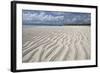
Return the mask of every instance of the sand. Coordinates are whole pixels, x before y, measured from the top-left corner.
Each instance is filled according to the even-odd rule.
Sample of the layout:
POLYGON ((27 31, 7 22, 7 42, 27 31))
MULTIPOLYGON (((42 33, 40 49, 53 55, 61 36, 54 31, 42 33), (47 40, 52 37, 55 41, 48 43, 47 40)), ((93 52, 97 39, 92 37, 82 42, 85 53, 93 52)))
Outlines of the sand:
POLYGON ((41 27, 27 26, 29 25, 25 26, 24 24, 22 33, 22 61, 23 63, 40 62, 44 62, 61 61, 82 60, 89 60, 91 55, 91 43, 90 43, 91 41, 90 34, 91 36, 90 31, 90 26, 68 26, 62 27, 64 26, 56 27, 53 26, 49 27, 41 27))

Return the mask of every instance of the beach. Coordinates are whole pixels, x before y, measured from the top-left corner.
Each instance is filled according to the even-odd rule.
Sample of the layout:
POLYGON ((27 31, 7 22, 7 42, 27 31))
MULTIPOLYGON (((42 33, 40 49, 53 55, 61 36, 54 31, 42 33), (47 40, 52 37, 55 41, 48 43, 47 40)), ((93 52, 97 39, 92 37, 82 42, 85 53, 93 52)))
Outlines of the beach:
POLYGON ((35 27, 35 26, 24 25, 22 29, 22 61, 23 63, 40 62, 45 62, 60 61, 64 61, 81 60, 89 60, 91 57, 91 31, 90 26, 39 26, 35 27))

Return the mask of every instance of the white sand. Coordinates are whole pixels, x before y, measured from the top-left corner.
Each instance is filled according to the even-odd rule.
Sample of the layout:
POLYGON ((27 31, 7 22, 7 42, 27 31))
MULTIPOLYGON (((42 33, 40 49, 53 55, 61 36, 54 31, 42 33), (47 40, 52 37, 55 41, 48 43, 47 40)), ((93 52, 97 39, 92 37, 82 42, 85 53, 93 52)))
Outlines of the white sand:
POLYGON ((22 46, 23 44, 22 55, 22 61, 26 63, 33 62, 39 62, 43 61, 41 62, 48 61, 57 61, 74 60, 86 60, 90 59, 91 53, 91 45, 90 41, 91 43, 90 32, 90 26, 74 26, 58 27, 36 27, 30 26, 27 26, 23 27, 23 34, 22 39, 23 37, 23 42, 22 46))

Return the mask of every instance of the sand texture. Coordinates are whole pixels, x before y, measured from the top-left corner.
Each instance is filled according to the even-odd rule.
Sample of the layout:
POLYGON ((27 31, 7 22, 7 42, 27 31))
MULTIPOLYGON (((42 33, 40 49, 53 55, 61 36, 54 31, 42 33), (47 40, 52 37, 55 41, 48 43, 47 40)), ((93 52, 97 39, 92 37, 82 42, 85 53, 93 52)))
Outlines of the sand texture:
POLYGON ((86 60, 90 59, 91 53, 91 43, 90 43, 91 41, 90 34, 91 36, 90 31, 90 26, 73 26, 57 27, 36 27, 30 26, 26 25, 28 26, 23 27, 22 36, 22 62, 24 63, 37 62, 41 62, 56 61, 60 61, 77 60, 86 60))

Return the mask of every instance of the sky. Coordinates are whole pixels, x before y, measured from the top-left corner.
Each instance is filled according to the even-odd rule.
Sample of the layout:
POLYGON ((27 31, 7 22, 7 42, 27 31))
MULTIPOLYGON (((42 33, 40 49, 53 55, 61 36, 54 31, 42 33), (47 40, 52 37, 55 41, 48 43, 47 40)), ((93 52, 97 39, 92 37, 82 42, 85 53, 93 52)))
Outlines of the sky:
POLYGON ((91 14, 90 13, 86 13, 72 12, 65 12, 51 11, 46 11, 32 10, 23 10, 22 13, 22 19, 23 25, 50 25, 55 26, 60 25, 75 24, 81 24, 79 25, 84 24, 90 24, 91 22, 91 14))

